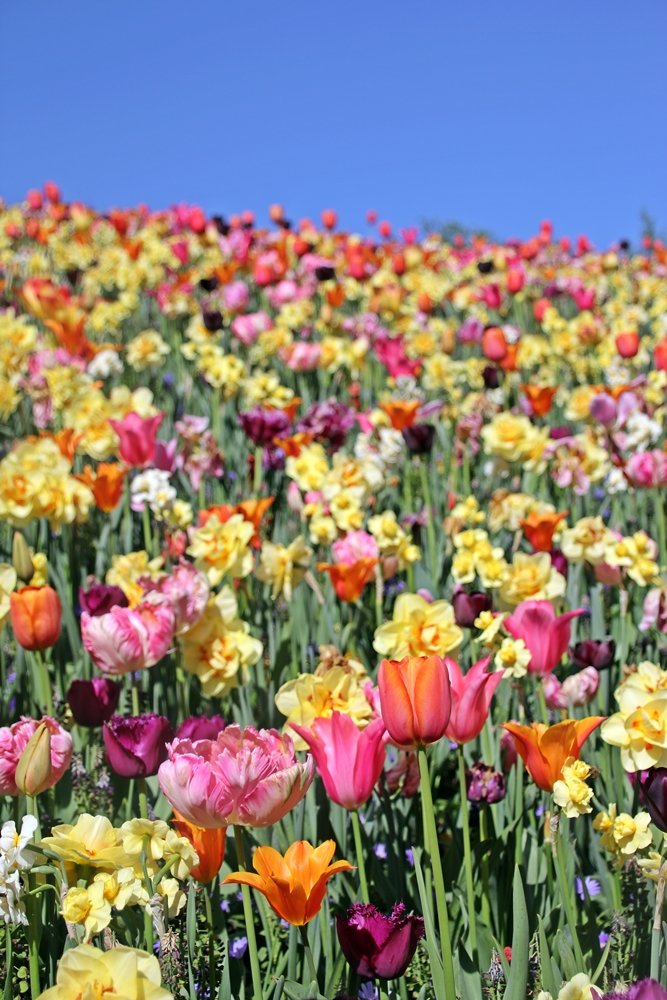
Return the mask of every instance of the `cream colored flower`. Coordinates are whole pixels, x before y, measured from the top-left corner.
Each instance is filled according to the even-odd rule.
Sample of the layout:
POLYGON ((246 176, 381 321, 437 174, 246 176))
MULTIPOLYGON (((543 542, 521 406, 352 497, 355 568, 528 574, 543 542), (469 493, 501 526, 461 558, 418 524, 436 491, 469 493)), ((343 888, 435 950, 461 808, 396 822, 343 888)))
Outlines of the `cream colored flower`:
POLYGON ((161 974, 158 959, 146 952, 120 946, 104 951, 84 943, 67 951, 60 960, 56 975, 56 985, 40 994, 38 1000, 95 1000, 109 995, 121 997, 125 1000, 173 1000, 173 994, 161 987, 161 974))
POLYGON ((581 760, 577 760, 570 758, 564 765, 562 771, 562 777, 554 783, 553 790, 554 801, 569 819, 592 812, 591 802, 593 795, 593 790, 586 782, 592 772, 591 766, 581 760))
POLYGON ((605 742, 620 748, 622 762, 625 769, 632 773, 654 767, 667 767, 667 691, 661 690, 651 699, 626 716, 619 712, 612 715, 601 726, 600 733, 605 742))
POLYGON ((530 554, 516 552, 512 561, 507 567, 507 574, 500 588, 499 594, 501 601, 510 606, 514 606, 527 599, 542 600, 553 600, 563 595, 566 587, 566 580, 552 565, 549 553, 541 552, 530 554))
POLYGON ((288 547, 270 542, 265 542, 262 546, 259 566, 256 573, 258 579, 270 585, 272 589, 271 597, 275 600, 282 595, 287 602, 291 600, 294 588, 301 582, 312 559, 312 550, 306 544, 303 536, 299 535, 288 547))
POLYGON ((455 622, 454 612, 450 603, 444 599, 429 603, 418 594, 400 594, 395 603, 392 620, 379 627, 375 632, 373 648, 383 656, 398 659, 410 655, 416 656, 445 655, 458 647, 463 639, 463 632, 455 622))
POLYGON ((0 566, 0 630, 9 616, 10 606, 10 595, 16 587, 17 581, 17 575, 15 570, 11 564, 3 563, 0 566))
POLYGON ((565 529, 562 536, 561 549, 569 562, 587 562, 595 566, 604 563, 610 541, 613 537, 599 516, 583 517, 570 528, 565 529))
POLYGON ((292 738, 296 749, 307 749, 306 744, 299 735, 290 728, 290 722, 309 728, 317 717, 330 717, 334 711, 339 711, 350 717, 360 729, 366 726, 373 717, 373 709, 364 692, 365 675, 359 675, 342 665, 337 664, 314 674, 304 674, 283 684, 275 696, 276 707, 288 719, 284 727, 292 738))
POLYGON ((531 659, 531 654, 522 639, 514 639, 510 637, 505 637, 493 660, 497 670, 502 670, 504 678, 518 679, 526 675, 528 665, 531 659))
POLYGON ((193 530, 190 546, 187 551, 194 558, 195 566, 206 575, 211 586, 217 586, 225 576, 240 578, 247 576, 253 569, 253 553, 249 546, 255 532, 255 527, 240 514, 234 514, 226 522, 221 522, 216 515, 209 516, 205 524, 193 530))
POLYGON ((93 935, 99 933, 108 926, 111 918, 111 905, 104 893, 104 886, 98 882, 94 882, 86 888, 80 887, 71 887, 63 899, 62 908, 63 917, 68 924, 80 924, 84 926, 84 931, 87 939, 93 935))

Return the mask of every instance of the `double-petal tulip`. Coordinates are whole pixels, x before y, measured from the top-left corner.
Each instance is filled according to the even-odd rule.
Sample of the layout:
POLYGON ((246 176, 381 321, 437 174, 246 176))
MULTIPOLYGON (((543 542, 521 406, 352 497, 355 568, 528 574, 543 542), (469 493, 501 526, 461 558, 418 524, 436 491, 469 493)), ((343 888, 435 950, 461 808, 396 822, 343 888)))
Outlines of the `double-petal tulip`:
POLYGON ((518 605, 514 612, 504 622, 504 627, 510 635, 516 639, 522 639, 532 655, 527 669, 530 674, 545 674, 550 672, 557 666, 569 646, 571 631, 570 620, 584 613, 582 608, 557 616, 551 602, 546 600, 527 600, 518 605))
POLYGON ((424 935, 424 921, 422 917, 407 914, 404 903, 395 904, 390 914, 384 914, 371 904, 355 903, 348 910, 347 914, 336 916, 338 938, 343 952, 350 966, 357 975, 371 979, 375 978, 394 979, 404 974, 415 952, 419 941, 424 935))
POLYGON ((476 662, 464 676, 457 661, 447 657, 445 661, 448 672, 451 689, 451 712, 445 736, 461 745, 476 738, 483 728, 488 715, 491 700, 503 677, 503 672, 488 672, 490 655, 476 662))
POLYGON ((369 799, 383 769, 385 758, 386 730, 382 719, 377 719, 361 730, 349 716, 337 711, 327 718, 317 718, 310 729, 293 723, 291 727, 301 736, 311 750, 328 795, 333 801, 349 810, 356 810, 369 799))
POLYGON ((22 588, 10 595, 10 619, 16 640, 25 650, 32 651, 42 650, 53 646, 58 639, 61 629, 62 607, 57 592, 51 587, 47 585, 42 587, 28 586, 22 588))
POLYGON ((354 867, 348 861, 342 860, 330 865, 335 849, 335 841, 328 840, 315 848, 306 841, 298 841, 290 846, 284 856, 271 847, 261 846, 255 851, 252 862, 256 873, 236 872, 227 876, 223 882, 242 884, 255 888, 263 894, 276 914, 295 927, 305 925, 317 915, 324 899, 328 880, 337 872, 350 871, 354 867))
POLYGON ((258 730, 231 725, 220 732, 215 740, 201 740, 175 739, 168 748, 168 759, 161 766, 158 775, 160 787, 173 808, 192 824, 206 828, 240 825, 263 827, 277 822, 305 796, 314 776, 314 760, 309 754, 304 764, 297 760, 291 739, 275 730, 258 730))
POLYGON ((423 657, 412 657, 408 656, 399 661, 383 660, 380 665, 378 678, 382 718, 393 741, 400 747, 407 748, 422 747, 437 741, 446 733, 451 714, 451 683, 445 660, 437 656, 423 657))
POLYGON ((604 717, 589 717, 579 720, 569 719, 552 726, 536 723, 526 726, 511 722, 505 723, 502 728, 509 732, 517 750, 534 782, 544 791, 551 791, 555 782, 560 779, 563 767, 568 758, 579 759, 582 747, 589 735, 604 721, 604 717))
POLYGON ((172 644, 176 622, 176 615, 171 601, 160 595, 149 596, 135 608, 114 606, 108 613, 95 617, 84 612, 81 617, 81 631, 83 644, 97 668, 108 674, 116 675, 124 674, 155 665, 165 655, 172 644))

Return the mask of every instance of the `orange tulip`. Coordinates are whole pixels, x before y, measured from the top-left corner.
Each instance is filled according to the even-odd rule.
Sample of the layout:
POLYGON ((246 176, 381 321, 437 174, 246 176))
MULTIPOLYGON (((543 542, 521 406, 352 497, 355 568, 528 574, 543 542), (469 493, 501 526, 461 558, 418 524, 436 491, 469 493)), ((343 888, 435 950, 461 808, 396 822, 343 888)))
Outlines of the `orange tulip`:
POLYGON ((303 432, 299 432, 287 437, 275 437, 272 443, 283 451, 287 457, 297 457, 300 453, 302 448, 311 443, 314 439, 315 435, 303 432))
POLYGON ((211 882, 216 876, 221 868, 224 857, 227 828, 223 827, 207 829, 193 825, 178 813, 174 811, 173 825, 180 836, 185 837, 190 843, 198 854, 199 862, 191 871, 190 875, 197 881, 203 884, 211 882))
POLYGON ((378 562, 377 558, 364 557, 351 564, 345 563, 333 564, 317 563, 317 570, 328 573, 336 594, 339 599, 349 602, 358 600, 366 585, 370 582, 374 575, 375 568, 378 562))
POLYGON ((622 358, 627 359, 634 357, 638 353, 640 344, 639 334, 635 331, 629 331, 616 336, 615 341, 616 347, 619 354, 622 358))
POLYGON ((482 338, 482 351, 484 355, 489 361, 500 362, 507 356, 508 350, 508 345, 503 331, 497 327, 489 327, 484 332, 482 338))
POLYGON ((534 386, 525 384, 520 387, 529 402, 533 416, 544 416, 550 411, 554 397, 557 391, 557 387, 550 387, 534 386))
POLYGON ((261 892, 277 915, 294 926, 303 926, 317 915, 324 899, 327 881, 338 872, 353 870, 354 866, 344 859, 329 865, 335 850, 335 840, 328 840, 315 848, 306 841, 298 841, 290 846, 284 856, 271 847, 263 846, 256 849, 253 858, 253 867, 258 874, 235 872, 225 878, 224 883, 233 883, 251 886, 261 892))
POLYGON ((569 719, 552 726, 536 723, 526 726, 511 722, 503 724, 502 728, 508 731, 512 737, 516 748, 533 780, 543 790, 552 791, 555 782, 560 779, 564 765, 569 758, 579 759, 582 747, 589 735, 604 721, 604 717, 588 717, 580 720, 569 719))
POLYGON ((559 523, 566 518, 568 511, 559 513, 545 513, 531 512, 526 519, 520 522, 524 535, 535 551, 540 552, 548 552, 552 550, 554 532, 559 523))
POLYGON ((16 641, 25 649, 29 651, 43 650, 54 645, 60 635, 62 610, 60 600, 55 590, 48 585, 42 587, 26 586, 10 594, 10 618, 16 641))
POLYGON ((221 523, 225 523, 235 514, 241 514, 244 519, 254 525, 255 533, 251 541, 251 545, 256 548, 262 543, 259 534, 260 523, 264 515, 274 502, 275 497, 265 497, 267 498, 253 499, 243 501, 236 505, 224 504, 212 506, 199 512, 199 526, 204 526, 209 518, 215 515, 221 523))
POLYGON ((420 657, 408 656, 399 661, 384 659, 380 665, 378 679, 382 717, 389 733, 396 744, 404 748, 425 746, 441 739, 448 727, 451 711, 451 685, 449 672, 445 660, 437 656, 420 657))
POLYGON ((519 344, 517 343, 507 345, 507 351, 504 357, 499 362, 500 367, 506 372, 517 371, 517 359, 519 344))
POLYGON ((100 463, 94 471, 91 466, 85 466, 83 473, 75 477, 88 486, 92 491, 96 505, 103 513, 108 513, 115 509, 121 498, 126 471, 120 463, 100 463))
POLYGON ((393 428, 400 431, 407 427, 411 426, 416 422, 417 412, 421 405, 419 401, 391 400, 380 404, 380 408, 386 413, 389 418, 393 428))

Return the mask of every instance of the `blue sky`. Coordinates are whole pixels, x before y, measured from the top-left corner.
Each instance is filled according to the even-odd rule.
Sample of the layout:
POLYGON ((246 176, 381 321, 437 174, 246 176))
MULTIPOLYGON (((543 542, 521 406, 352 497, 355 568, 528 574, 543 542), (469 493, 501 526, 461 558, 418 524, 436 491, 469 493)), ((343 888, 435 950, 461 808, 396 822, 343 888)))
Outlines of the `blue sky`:
POLYGON ((112 4, 24 0, 4 5, 0 17, 0 63, 13 92, 4 96, 0 194, 12 202, 48 178, 59 182, 67 198, 85 200, 100 208, 147 203, 156 209, 184 200, 224 214, 251 207, 264 219, 270 202, 281 202, 292 219, 335 206, 344 226, 363 229, 369 207, 399 227, 431 218, 487 228, 501 237, 531 235, 543 218, 552 218, 558 235, 585 232, 599 245, 640 233, 639 211, 646 209, 667 229, 667 143, 664 51, 667 38, 667 4, 662 0, 585 0, 481 2, 360 0, 266 2, 262 0, 117 1, 112 4))

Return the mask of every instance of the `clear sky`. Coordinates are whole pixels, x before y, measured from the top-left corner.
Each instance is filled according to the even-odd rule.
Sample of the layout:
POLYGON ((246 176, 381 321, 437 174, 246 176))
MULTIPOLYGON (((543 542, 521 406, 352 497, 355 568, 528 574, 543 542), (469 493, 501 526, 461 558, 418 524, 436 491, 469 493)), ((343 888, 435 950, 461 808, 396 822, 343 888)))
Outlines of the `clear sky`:
POLYGON ((646 209, 667 229, 667 0, 428 0, 281 0, 116 0, 112 3, 33 0, 6 0, 0 13, 0 75, 4 81, 0 149, 0 195, 13 202, 48 178, 59 182, 67 199, 83 199, 101 209, 145 202, 158 209, 183 200, 223 214, 251 207, 264 219, 270 202, 281 202, 292 219, 335 207, 345 227, 365 229, 365 211, 372 207, 398 227, 432 218, 488 229, 500 237, 531 235, 543 218, 552 218, 558 235, 585 232, 598 244, 640 235, 639 211, 646 209))

